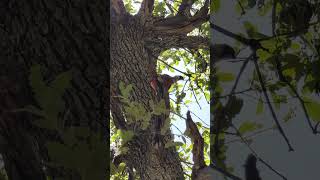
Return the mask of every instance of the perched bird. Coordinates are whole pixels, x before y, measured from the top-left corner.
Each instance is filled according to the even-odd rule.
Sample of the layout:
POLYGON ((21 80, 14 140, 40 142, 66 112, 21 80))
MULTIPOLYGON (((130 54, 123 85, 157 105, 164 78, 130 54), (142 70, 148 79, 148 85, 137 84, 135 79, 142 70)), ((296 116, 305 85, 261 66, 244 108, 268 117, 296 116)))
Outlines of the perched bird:
POLYGON ((162 82, 162 83, 165 89, 166 88, 168 90, 170 89, 171 85, 175 83, 180 80, 181 80, 185 79, 183 77, 178 75, 179 76, 174 76, 172 77, 166 74, 162 74, 164 75, 160 75, 158 78, 159 81, 162 82))
POLYGON ((181 80, 185 79, 181 76, 173 76, 173 77, 166 74, 164 74, 153 78, 150 82, 150 84, 156 95, 157 95, 161 98, 164 98, 164 93, 167 93, 171 86, 173 84, 180 80, 181 80))
POLYGON ((261 180, 261 178, 259 174, 259 172, 256 166, 257 160, 257 159, 253 154, 249 154, 246 161, 245 166, 245 172, 246 180, 261 180))
MULTIPOLYGON (((170 105, 169 92, 168 92, 171 86, 178 81, 185 79, 181 76, 173 76, 173 77, 166 74, 161 74, 163 75, 158 75, 152 78, 150 82, 150 85, 152 88, 159 101, 162 99, 164 99, 166 109, 170 110, 170 105)), ((166 114, 161 114, 163 115, 158 116, 155 125, 156 134, 155 137, 155 145, 158 146, 160 145, 158 144, 162 144, 161 137, 161 129, 163 126, 165 121, 168 117, 170 115, 166 114)))

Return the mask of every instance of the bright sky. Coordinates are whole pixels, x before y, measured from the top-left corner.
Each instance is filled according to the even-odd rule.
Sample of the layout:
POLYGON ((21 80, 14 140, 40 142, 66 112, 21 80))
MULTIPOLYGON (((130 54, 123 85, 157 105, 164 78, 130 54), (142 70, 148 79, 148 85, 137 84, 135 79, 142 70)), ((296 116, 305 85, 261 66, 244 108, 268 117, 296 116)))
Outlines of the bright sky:
MULTIPOLYGON (((192 101, 187 107, 183 105, 181 107, 181 114, 185 117, 188 110, 190 110, 191 114, 192 117, 195 122, 205 122, 207 125, 204 124, 203 125, 209 128, 208 126, 210 123, 209 115, 210 111, 210 106, 207 102, 205 98, 201 93, 199 96, 197 96, 201 109, 199 106, 196 102, 196 101, 193 95, 192 97, 192 101)), ((181 118, 176 116, 177 119, 180 119, 177 121, 175 121, 172 123, 176 126, 183 132, 185 131, 185 120, 181 119, 181 118)), ((176 72, 171 72, 167 70, 163 70, 163 74, 167 74, 172 76, 177 75, 182 75, 181 73, 174 71, 176 72)), ((178 66, 174 68, 176 68, 184 72, 186 68, 183 62, 180 62, 178 66)), ((182 134, 178 131, 176 127, 172 127, 173 133, 176 134, 182 134)), ((187 91, 189 92, 184 92, 186 93, 186 97, 189 97, 191 92, 187 91)), ((182 85, 186 82, 184 81, 179 81, 182 85)), ((192 67, 188 66, 186 67, 191 68, 192 67)))

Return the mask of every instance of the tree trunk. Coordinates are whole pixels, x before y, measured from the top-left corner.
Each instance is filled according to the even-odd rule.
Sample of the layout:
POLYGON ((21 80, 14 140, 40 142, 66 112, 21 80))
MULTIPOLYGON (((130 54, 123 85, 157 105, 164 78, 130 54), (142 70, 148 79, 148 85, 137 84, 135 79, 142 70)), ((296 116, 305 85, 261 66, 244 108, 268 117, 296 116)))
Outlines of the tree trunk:
MULTIPOLYGON (((147 51, 145 47, 146 32, 144 28, 136 18, 129 15, 119 23, 115 24, 111 23, 111 89, 114 95, 118 94, 118 86, 121 81, 127 84, 134 84, 133 89, 132 100, 143 104, 146 109, 150 110, 149 103, 151 99, 155 100, 155 96, 152 92, 150 81, 156 71, 155 60, 147 51)), ((135 131, 137 135, 131 142, 129 146, 129 150, 126 154, 126 163, 130 166, 136 169, 141 179, 156 180, 164 179, 168 180, 173 179, 184 179, 182 168, 178 155, 174 148, 167 148, 161 147, 158 149, 155 145, 152 131, 155 131, 152 127, 145 131, 135 131)), ((113 106, 122 106, 118 104, 113 103, 111 109, 114 109, 113 106)), ((113 101, 117 101, 116 98, 112 97, 113 101)))
MULTIPOLYGON (((45 142, 57 140, 55 135, 37 127, 32 124, 34 117, 27 113, 10 113, 10 111, 30 105, 36 105, 33 99, 28 79, 30 67, 35 64, 41 64, 45 82, 50 82, 57 74, 72 69, 72 77, 71 86, 64 95, 66 111, 71 112, 64 118, 66 126, 78 126, 89 127, 94 131, 100 133, 102 142, 107 142, 109 133, 107 132, 109 111, 106 107, 108 100, 108 72, 107 63, 109 52, 107 48, 108 40, 107 19, 108 21, 107 2, 102 0, 94 1, 81 0, 61 1, 56 0, 48 1, 30 0, 32 1, 6 0, 0 2, 0 38, 1 42, 0 59, 0 121, 1 145, 1 152, 4 158, 5 167, 10 180, 18 180, 33 179, 42 180, 46 179, 46 174, 54 176, 58 171, 53 167, 47 166, 50 161, 47 156, 45 142)), ((63 172, 59 175, 64 179, 71 179, 67 173, 63 172)), ((102 178, 106 178, 107 171, 102 178)))

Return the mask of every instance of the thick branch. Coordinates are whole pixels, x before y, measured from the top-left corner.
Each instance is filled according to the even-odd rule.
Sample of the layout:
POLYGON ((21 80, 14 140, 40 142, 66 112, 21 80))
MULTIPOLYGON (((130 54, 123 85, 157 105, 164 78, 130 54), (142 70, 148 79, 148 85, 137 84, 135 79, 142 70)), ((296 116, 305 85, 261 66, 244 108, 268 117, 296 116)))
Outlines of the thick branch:
MULTIPOLYGON (((186 34, 190 32, 204 23, 208 21, 209 0, 206 0, 204 6, 194 15, 195 16, 189 17, 179 12, 176 16, 164 18, 154 22, 154 30, 157 31, 161 31, 166 33, 181 34, 186 34)), ((182 11, 186 11, 187 7, 182 11)))
POLYGON ((114 17, 122 15, 127 13, 123 2, 122 0, 111 0, 111 17, 114 17))
POLYGON ((148 17, 152 16, 152 14, 154 7, 154 0, 143 0, 141 4, 141 6, 139 10, 138 15, 140 15, 144 17, 148 17))
MULTIPOLYGON (((215 30, 221 33, 238 41, 245 45, 249 46, 252 50, 256 51, 258 49, 262 49, 268 52, 269 52, 269 50, 261 46, 260 40, 261 41, 263 40, 261 39, 249 39, 236 34, 221 27, 210 22, 210 27, 215 30)), ((268 38, 270 38, 269 36, 268 38)))
POLYGON ((175 48, 179 48, 196 49, 205 49, 209 50, 210 41, 209 38, 205 37, 197 36, 191 36, 181 35, 183 36, 178 36, 167 38, 169 39, 164 39, 163 45, 165 49, 175 48))
POLYGON ((201 169, 205 167, 206 167, 204 160, 204 141, 196 125, 193 121, 190 114, 190 111, 187 112, 186 126, 186 130, 191 134, 189 135, 191 138, 193 143, 193 147, 192 151, 194 164, 192 169, 192 176, 193 178, 197 176, 197 172, 201 169))
POLYGON ((193 5, 195 1, 193 0, 183 0, 179 7, 178 13, 179 15, 183 15, 189 17, 191 16, 190 9, 191 11, 192 5, 193 5))

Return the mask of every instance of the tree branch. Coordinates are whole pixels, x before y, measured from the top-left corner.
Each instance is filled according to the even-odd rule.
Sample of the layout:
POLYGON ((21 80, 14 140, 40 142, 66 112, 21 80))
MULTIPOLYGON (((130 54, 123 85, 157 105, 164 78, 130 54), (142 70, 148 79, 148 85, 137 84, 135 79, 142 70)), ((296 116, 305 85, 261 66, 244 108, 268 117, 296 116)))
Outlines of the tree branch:
POLYGON ((221 27, 210 22, 210 27, 215 30, 221 33, 238 41, 245 45, 249 46, 252 50, 256 51, 258 49, 262 49, 268 52, 270 51, 262 46, 260 42, 261 41, 266 39, 270 39, 272 37, 270 37, 263 39, 249 39, 236 34, 221 27))
POLYGON ((294 151, 294 150, 289 141, 289 140, 285 134, 284 131, 281 126, 274 110, 271 103, 268 95, 267 90, 264 84, 261 72, 260 73, 260 69, 258 65, 256 54, 254 52, 254 59, 253 59, 255 66, 255 68, 257 72, 261 87, 266 100, 270 110, 273 118, 281 135, 283 136, 289 148, 289 151, 294 151))
POLYGON ((173 48, 186 48, 190 50, 195 50, 202 49, 209 50, 210 40, 208 37, 194 36, 188 36, 184 34, 182 35, 171 35, 169 36, 166 34, 155 35, 153 39, 149 39, 146 41, 147 47, 151 51, 155 46, 160 47, 162 51, 167 50, 173 48))
POLYGON ((317 134, 317 129, 314 127, 313 126, 310 118, 306 108, 305 103, 301 96, 299 94, 295 87, 289 82, 287 78, 286 79, 282 72, 282 65, 280 59, 279 61, 279 56, 276 56, 275 59, 277 72, 279 77, 279 80, 287 84, 287 85, 295 95, 296 97, 299 101, 301 105, 309 126, 314 134, 317 134))
POLYGON ((178 13, 179 15, 183 15, 187 17, 190 17, 191 15, 190 11, 193 4, 194 4, 195 0, 183 0, 179 7, 178 13))
MULTIPOLYGON (((207 22, 209 17, 208 13, 209 9, 209 0, 206 0, 203 7, 193 16, 189 17, 184 14, 184 12, 188 11, 188 7, 190 3, 189 0, 187 1, 183 1, 180 7, 179 8, 179 12, 176 16, 164 18, 154 22, 154 31, 159 31, 167 33, 178 34, 186 34, 198 27, 205 22, 207 22)), ((192 1, 191 6, 193 3, 192 1)))
POLYGON ((254 155, 257 159, 270 169, 270 170, 274 172, 282 178, 282 179, 287 180, 287 178, 279 172, 276 170, 274 168, 261 158, 260 158, 256 152, 250 145, 247 141, 246 138, 243 137, 239 131, 234 125, 235 124, 231 123, 232 128, 236 131, 238 136, 239 136, 241 140, 248 148, 254 155))
POLYGON ((114 17, 122 15, 127 13, 126 9, 125 8, 124 4, 122 0, 111 0, 111 17, 114 17))
POLYGON ((153 15, 152 14, 154 7, 154 0, 143 0, 141 4, 141 6, 139 10, 138 15, 145 17, 149 17, 153 15))
POLYGON ((198 171, 203 168, 206 167, 204 159, 204 140, 201 135, 196 125, 193 121, 190 114, 190 111, 188 111, 187 114, 186 125, 186 129, 189 133, 190 134, 189 136, 191 139, 193 143, 193 150, 192 148, 193 160, 194 164, 192 170, 192 179, 197 176, 198 171))
POLYGON ((195 36, 191 36, 181 35, 183 36, 178 36, 175 38, 170 38, 171 41, 166 42, 166 49, 174 48, 178 48, 197 49, 204 49, 209 50, 210 40, 208 37, 195 36))
MULTIPOLYGON (((220 151, 219 140, 220 132, 222 128, 220 126, 219 128, 220 121, 227 121, 227 117, 225 116, 220 115, 222 110, 215 110, 214 114, 214 118, 217 123, 215 129, 215 140, 213 145, 216 155, 218 155, 220 151)), ((229 97, 228 95, 228 100, 226 104, 227 104, 231 103, 232 99, 232 94, 234 94, 240 80, 242 74, 246 68, 249 61, 252 57, 252 55, 250 55, 243 63, 238 74, 235 82, 232 88, 232 89, 229 94, 231 95, 229 97)), ((228 121, 232 122, 232 120, 230 118, 228 121)), ((223 112, 222 113, 223 115, 223 112)))
POLYGON ((210 27, 215 30, 221 33, 238 41, 246 45, 250 45, 249 40, 250 42, 250 40, 246 38, 236 34, 221 27, 211 22, 210 23, 210 27))

